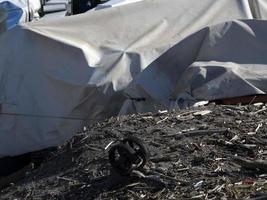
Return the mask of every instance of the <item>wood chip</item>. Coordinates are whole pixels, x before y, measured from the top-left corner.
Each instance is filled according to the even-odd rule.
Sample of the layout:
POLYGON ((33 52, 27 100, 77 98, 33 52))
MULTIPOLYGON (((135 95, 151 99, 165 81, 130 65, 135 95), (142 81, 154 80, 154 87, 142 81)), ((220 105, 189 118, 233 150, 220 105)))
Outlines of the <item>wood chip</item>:
POLYGON ((212 112, 211 110, 202 110, 204 111, 199 111, 192 114, 195 116, 203 116, 208 114, 212 112))

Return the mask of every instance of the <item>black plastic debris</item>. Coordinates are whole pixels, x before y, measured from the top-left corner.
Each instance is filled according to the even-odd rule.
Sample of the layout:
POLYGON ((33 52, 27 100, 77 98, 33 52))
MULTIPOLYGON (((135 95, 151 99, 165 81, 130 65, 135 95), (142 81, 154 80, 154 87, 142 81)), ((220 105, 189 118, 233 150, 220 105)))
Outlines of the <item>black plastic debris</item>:
POLYGON ((147 149, 145 145, 140 139, 136 137, 130 136, 114 144, 109 151, 109 160, 112 167, 118 174, 125 176, 125 175, 129 175, 133 170, 137 170, 143 168, 144 164, 145 165, 149 158, 149 154, 147 149))

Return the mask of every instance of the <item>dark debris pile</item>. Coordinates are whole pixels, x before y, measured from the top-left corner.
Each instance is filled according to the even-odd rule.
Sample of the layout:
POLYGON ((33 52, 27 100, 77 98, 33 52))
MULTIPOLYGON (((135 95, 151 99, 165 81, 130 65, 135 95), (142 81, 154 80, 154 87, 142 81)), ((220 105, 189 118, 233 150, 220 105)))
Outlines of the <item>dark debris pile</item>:
POLYGON ((37 170, 28 170, 25 178, 16 184, 12 184, 7 188, 1 191, 0 195, 1 199, 246 199, 262 199, 267 198, 267 110, 264 104, 258 103, 250 106, 220 106, 212 104, 208 106, 179 111, 141 114, 112 118, 89 127, 84 132, 79 133, 64 145, 59 147, 54 151, 49 152, 46 160, 37 170), (121 176, 113 172, 109 163, 107 145, 111 142, 128 136, 133 134, 145 142, 150 152, 150 160, 141 171, 132 171, 131 176, 121 176))

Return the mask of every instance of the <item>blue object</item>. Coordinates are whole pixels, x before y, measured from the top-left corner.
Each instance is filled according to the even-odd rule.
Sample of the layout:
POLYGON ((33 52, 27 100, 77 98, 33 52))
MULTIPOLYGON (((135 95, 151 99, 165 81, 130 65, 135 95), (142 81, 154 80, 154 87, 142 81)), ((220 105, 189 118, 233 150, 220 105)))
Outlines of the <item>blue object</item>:
POLYGON ((14 27, 19 23, 20 19, 23 14, 23 10, 19 7, 8 1, 5 1, 0 3, 0 8, 2 8, 6 11, 8 16, 7 15, 6 26, 7 30, 8 30, 14 27))

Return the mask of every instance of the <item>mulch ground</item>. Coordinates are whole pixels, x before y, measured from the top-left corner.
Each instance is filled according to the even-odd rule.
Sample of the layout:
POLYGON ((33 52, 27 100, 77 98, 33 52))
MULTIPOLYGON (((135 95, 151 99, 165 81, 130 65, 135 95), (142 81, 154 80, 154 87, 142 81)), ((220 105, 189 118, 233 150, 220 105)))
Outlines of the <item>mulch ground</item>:
POLYGON ((28 166, 24 178, 18 182, 11 184, 0 192, 0 199, 110 199, 250 199, 267 199, 267 111, 264 104, 260 104, 245 106, 211 105, 179 111, 138 114, 111 118, 105 121, 90 126, 83 132, 79 133, 63 145, 52 151, 45 151, 46 158, 35 170, 33 164, 28 166), (112 142, 130 135, 137 136, 145 143, 150 153, 150 159, 143 169, 134 171, 128 176, 121 176, 112 170, 108 157, 108 150, 104 148, 112 142))

